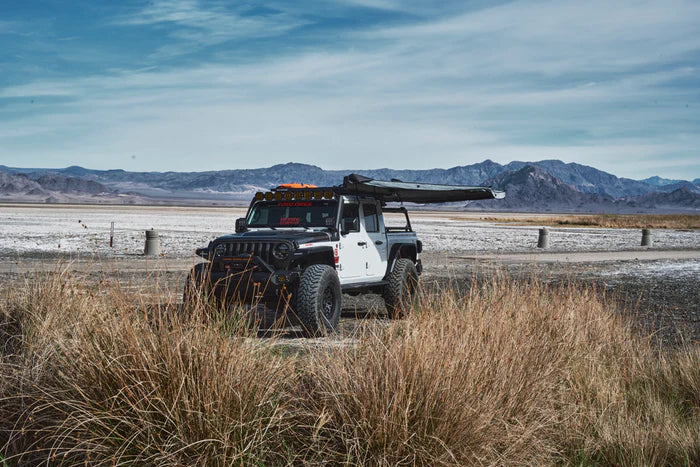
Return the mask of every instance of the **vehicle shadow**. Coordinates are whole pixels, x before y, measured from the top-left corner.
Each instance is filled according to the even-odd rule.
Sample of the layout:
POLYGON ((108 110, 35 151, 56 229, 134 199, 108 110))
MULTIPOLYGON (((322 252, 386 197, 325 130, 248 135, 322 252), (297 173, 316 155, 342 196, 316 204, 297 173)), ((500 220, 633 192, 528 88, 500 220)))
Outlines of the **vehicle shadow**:
MULTIPOLYGON (((248 315, 244 318, 250 325, 251 336, 264 339, 277 339, 290 340, 306 338, 307 336, 299 320, 291 308, 281 311, 261 303, 242 311, 248 315)), ((352 333, 356 329, 361 327, 363 322, 374 321, 384 322, 388 320, 381 297, 344 297, 344 305, 341 312, 341 320, 339 328, 336 332, 335 336, 345 336, 352 333)), ((142 309, 152 318, 157 315, 164 316, 171 316, 186 313, 182 303, 149 303, 142 309)), ((230 313, 240 313, 242 310, 235 311, 230 309, 230 313)))

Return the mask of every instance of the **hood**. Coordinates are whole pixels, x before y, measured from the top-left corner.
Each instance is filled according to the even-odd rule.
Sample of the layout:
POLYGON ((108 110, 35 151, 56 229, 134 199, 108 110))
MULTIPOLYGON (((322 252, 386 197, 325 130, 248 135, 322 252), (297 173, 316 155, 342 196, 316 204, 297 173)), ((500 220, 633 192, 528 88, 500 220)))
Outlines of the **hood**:
POLYGON ((262 229, 264 230, 251 231, 240 233, 221 236, 214 240, 214 243, 230 241, 255 241, 278 240, 286 240, 295 241, 300 244, 326 241, 330 241, 332 237, 329 231, 315 231, 307 230, 303 231, 293 230, 280 230, 262 229))

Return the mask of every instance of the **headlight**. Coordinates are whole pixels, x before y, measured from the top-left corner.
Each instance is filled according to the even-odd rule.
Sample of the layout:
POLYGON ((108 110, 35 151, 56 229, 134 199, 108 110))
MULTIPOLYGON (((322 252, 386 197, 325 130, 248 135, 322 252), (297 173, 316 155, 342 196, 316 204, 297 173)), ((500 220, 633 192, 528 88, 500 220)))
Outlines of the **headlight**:
POLYGON ((225 254, 226 249, 226 245, 224 244, 217 244, 215 248, 215 255, 217 256, 221 256, 225 254))
POLYGON ((290 246, 286 243, 279 243, 273 250, 273 255, 276 259, 280 260, 284 260, 285 259, 290 255, 291 251, 291 250, 290 246))

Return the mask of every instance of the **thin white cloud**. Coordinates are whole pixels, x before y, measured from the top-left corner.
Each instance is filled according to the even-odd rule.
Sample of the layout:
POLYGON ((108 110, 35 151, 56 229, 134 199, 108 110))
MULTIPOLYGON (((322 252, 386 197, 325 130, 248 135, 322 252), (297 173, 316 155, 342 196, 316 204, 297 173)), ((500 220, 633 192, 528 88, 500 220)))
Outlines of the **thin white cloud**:
POLYGON ((603 0, 583 1, 543 1, 517 1, 423 24, 380 29, 363 34, 369 39, 387 39, 396 41, 407 49, 425 44, 438 47, 438 51, 448 51, 470 59, 468 65, 485 66, 489 69, 499 67, 502 72, 527 72, 556 74, 570 72, 617 71, 640 65, 667 61, 698 49, 700 29, 700 3, 688 0, 671 0, 661 3, 651 0, 635 2, 610 2, 603 0))
POLYGON ((351 5, 355 5, 374 9, 385 10, 405 10, 406 8, 405 2, 403 2, 396 0, 345 0, 344 3, 351 5))
POLYGON ((0 20, 0 34, 11 34, 16 33, 19 28, 19 24, 16 22, 10 21, 0 20))
POLYGON ((247 15, 233 11, 219 3, 196 0, 156 0, 136 12, 118 19, 115 24, 126 26, 159 26, 164 27, 165 34, 171 39, 170 43, 162 46, 153 54, 154 58, 173 56, 194 52, 204 47, 222 43, 237 38, 275 37, 307 23, 282 12, 263 15, 247 15))

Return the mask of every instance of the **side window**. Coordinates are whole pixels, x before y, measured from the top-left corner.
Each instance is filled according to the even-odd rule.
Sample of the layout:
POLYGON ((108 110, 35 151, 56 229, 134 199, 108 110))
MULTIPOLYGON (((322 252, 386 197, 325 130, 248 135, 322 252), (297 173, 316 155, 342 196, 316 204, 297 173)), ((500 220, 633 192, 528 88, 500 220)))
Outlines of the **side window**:
POLYGON ((363 209, 364 221, 365 227, 367 232, 378 232, 379 228, 378 217, 376 204, 372 203, 363 203, 362 207, 363 209))
POLYGON ((342 222, 341 226, 344 232, 359 232, 359 211, 358 204, 344 204, 342 211, 342 222))

